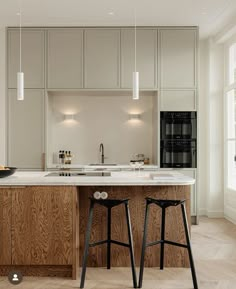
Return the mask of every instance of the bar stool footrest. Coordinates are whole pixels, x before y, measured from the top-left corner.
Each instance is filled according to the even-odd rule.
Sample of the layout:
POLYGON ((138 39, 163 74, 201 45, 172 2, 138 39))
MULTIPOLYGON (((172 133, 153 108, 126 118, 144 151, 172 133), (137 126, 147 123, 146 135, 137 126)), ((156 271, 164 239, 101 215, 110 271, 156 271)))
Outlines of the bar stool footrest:
POLYGON ((148 247, 156 245, 163 243, 165 242, 161 240, 160 240, 146 244, 146 247, 148 247))
POLYGON ((103 241, 99 241, 92 243, 89 244, 89 247, 94 247, 100 245, 109 243, 109 242, 114 244, 126 247, 130 247, 130 246, 129 244, 114 240, 109 240, 111 241, 107 240, 101 240, 103 241))
POLYGON ((166 240, 164 240, 164 243, 167 244, 180 247, 187 248, 188 248, 188 245, 175 242, 166 240))
POLYGON ((122 246, 126 247, 130 247, 130 245, 125 243, 114 240, 111 240, 111 243, 122 246))
POLYGON ((174 242, 167 240, 160 240, 146 244, 146 247, 154 246, 159 244, 163 244, 162 243, 171 245, 185 248, 189 248, 188 247, 186 244, 182 244, 180 243, 174 242))
POLYGON ((92 243, 89 244, 89 247, 95 247, 95 246, 104 244, 108 243, 108 240, 101 240, 103 241, 99 241, 92 243))

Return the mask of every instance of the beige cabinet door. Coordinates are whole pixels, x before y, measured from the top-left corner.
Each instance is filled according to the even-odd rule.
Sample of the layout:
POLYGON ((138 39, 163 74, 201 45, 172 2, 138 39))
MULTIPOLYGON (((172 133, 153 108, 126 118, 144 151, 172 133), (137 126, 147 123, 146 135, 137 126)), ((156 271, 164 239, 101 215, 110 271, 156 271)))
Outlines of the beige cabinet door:
MULTIPOLYGON (((137 29, 136 45, 137 49, 136 63, 139 74, 140 86, 141 89, 152 89, 156 88, 157 84, 157 34, 157 30, 151 29, 137 29)), ((134 29, 122 29, 121 32, 121 88, 132 88, 132 82, 133 72, 135 68, 135 57, 134 53, 135 49, 135 34, 134 29)))
POLYGON ((48 72, 47 77, 47 87, 50 89, 83 88, 83 29, 78 29, 69 28, 65 29, 48 29, 47 42, 48 47, 47 52, 48 65, 47 68, 48 72))
POLYGON ((0 188, 0 265, 11 265, 11 237, 12 239, 11 232, 12 234, 11 227, 11 217, 12 207, 11 190, 6 188, 0 188))
POLYGON ((84 56, 84 80, 85 88, 96 88, 100 89, 115 88, 119 88, 120 86, 119 76, 120 72, 120 29, 107 29, 85 29, 84 45, 85 49, 84 56))
POLYGON ((165 111, 193 111, 197 109, 197 91, 195 90, 161 90, 160 93, 160 100, 159 104, 160 106, 160 110, 165 111))
POLYGON ((29 89, 25 91, 25 97, 24 101, 18 101, 16 95, 16 90, 9 90, 8 95, 8 163, 10 166, 14 166, 18 168, 31 169, 41 169, 44 136, 43 121, 43 114, 44 92, 43 90, 34 90, 29 89))
POLYGON ((196 30, 192 29, 160 29, 160 77, 161 81, 160 82, 161 88, 196 88, 196 40, 197 34, 196 30))
MULTIPOLYGON (((22 29, 22 70, 24 73, 25 88, 44 88, 44 31, 39 29, 22 29)), ((19 29, 9 29, 8 32, 8 88, 16 88, 17 84, 17 72, 19 72, 20 66, 20 36, 19 29)))

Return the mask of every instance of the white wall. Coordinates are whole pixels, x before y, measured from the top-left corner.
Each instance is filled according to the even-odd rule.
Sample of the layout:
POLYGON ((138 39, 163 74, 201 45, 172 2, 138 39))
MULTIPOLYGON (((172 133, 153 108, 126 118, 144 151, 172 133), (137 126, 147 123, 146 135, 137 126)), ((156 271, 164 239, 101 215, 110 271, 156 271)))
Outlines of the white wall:
POLYGON ((5 38, 5 27, 0 27, 0 164, 6 164, 5 155, 6 135, 5 124, 6 126, 5 117, 6 119, 5 110, 5 96, 6 92, 5 81, 6 81, 5 74, 6 74, 5 65, 6 58, 5 47, 6 43, 5 38))
POLYGON ((208 216, 223 217, 224 207, 224 188, 223 184, 224 176, 223 147, 224 143, 223 128, 224 120, 223 116, 224 114, 223 110, 224 86, 224 52, 222 44, 217 44, 210 40, 209 43, 209 69, 210 73, 209 90, 209 139, 210 137, 209 148, 210 165, 209 170, 209 192, 207 200, 207 206, 208 216))
POLYGON ((199 105, 200 145, 199 180, 199 186, 198 190, 199 194, 199 214, 211 217, 223 217, 224 213, 224 194, 223 177, 224 173, 223 154, 223 102, 224 61, 223 46, 215 43, 210 39, 209 40, 200 41, 200 86, 199 105))
POLYGON ((75 157, 72 163, 79 164, 87 164, 100 162, 99 155, 99 144, 103 142, 105 149, 105 163, 112 163, 127 164, 132 159, 132 155, 138 153, 142 153, 152 159, 153 132, 152 118, 153 102, 153 96, 143 96, 137 101, 133 101, 131 96, 92 96, 66 95, 49 96, 49 108, 51 116, 49 119, 48 149, 49 166, 52 161, 53 153, 57 155, 59 150, 71 150, 75 157), (71 122, 63 120, 63 113, 76 113, 76 120, 71 122), (129 120, 129 113, 141 113, 141 120, 135 121, 129 120))
POLYGON ((208 88, 207 84, 209 79, 208 74, 208 40, 201 40, 199 43, 199 90, 198 109, 199 107, 198 115, 199 137, 199 145, 198 179, 199 179, 198 184, 198 211, 200 215, 206 215, 207 208, 208 182, 209 175, 208 172, 208 149, 207 151, 208 143, 208 138, 209 130, 207 126, 208 122, 208 88))

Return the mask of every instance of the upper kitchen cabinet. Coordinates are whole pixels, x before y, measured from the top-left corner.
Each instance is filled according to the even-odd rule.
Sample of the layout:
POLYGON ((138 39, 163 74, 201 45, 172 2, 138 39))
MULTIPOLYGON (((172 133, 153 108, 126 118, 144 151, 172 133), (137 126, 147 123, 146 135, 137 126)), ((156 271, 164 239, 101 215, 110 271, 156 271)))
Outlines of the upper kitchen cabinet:
POLYGON ((48 64, 47 68, 48 72, 47 89, 74 89, 83 87, 83 29, 71 28, 60 29, 54 28, 56 29, 49 29, 47 36, 47 46, 48 44, 47 53, 48 64))
POLYGON ((160 32, 160 85, 162 89, 168 89, 189 88, 193 89, 196 88, 196 59, 197 47, 196 49, 197 41, 197 30, 193 29, 176 29, 173 28, 169 29, 161 29, 160 32))
POLYGON ((159 96, 159 102, 160 110, 165 111, 193 111, 197 110, 197 94, 196 90, 183 90, 177 89, 179 90, 161 90, 159 96))
POLYGON ((98 29, 86 29, 84 37, 84 88, 99 89, 115 89, 120 88, 120 29, 106 29, 100 28, 98 29))
MULTIPOLYGON (((137 71, 139 71, 140 85, 140 89, 155 89, 157 86, 157 30, 153 29, 137 29, 136 42, 137 52, 136 59, 137 71)), ((132 78, 133 72, 135 68, 135 58, 134 54, 135 48, 135 33, 134 29, 122 29, 121 32, 121 88, 132 88, 132 78)))
POLYGON ((25 90, 25 97, 24 101, 18 101, 17 98, 15 89, 10 89, 8 93, 8 165, 24 169, 42 169, 42 158, 44 138, 44 125, 43 116, 44 118, 43 108, 44 90, 30 89, 25 90))
MULTIPOLYGON (((24 72, 25 88, 44 88, 44 31, 39 29, 22 29, 22 71, 24 72)), ((17 84, 17 72, 19 72, 20 66, 20 36, 19 29, 9 29, 8 32, 8 88, 16 88, 17 84)))

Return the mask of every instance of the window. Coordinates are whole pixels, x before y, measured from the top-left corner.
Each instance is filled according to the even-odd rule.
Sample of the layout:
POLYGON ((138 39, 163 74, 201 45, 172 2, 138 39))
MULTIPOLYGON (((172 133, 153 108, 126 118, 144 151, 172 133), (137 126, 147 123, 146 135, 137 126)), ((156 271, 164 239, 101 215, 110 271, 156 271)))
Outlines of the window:
POLYGON ((234 44, 230 46, 229 51, 229 84, 234 84, 232 83, 236 82, 236 43, 234 43, 234 44))
POLYGON ((231 190, 236 190, 236 39, 234 42, 227 46, 226 54, 227 60, 227 64, 226 69, 228 77, 227 78, 225 90, 226 91, 225 96, 225 154, 226 174, 225 179, 226 189, 231 190))

